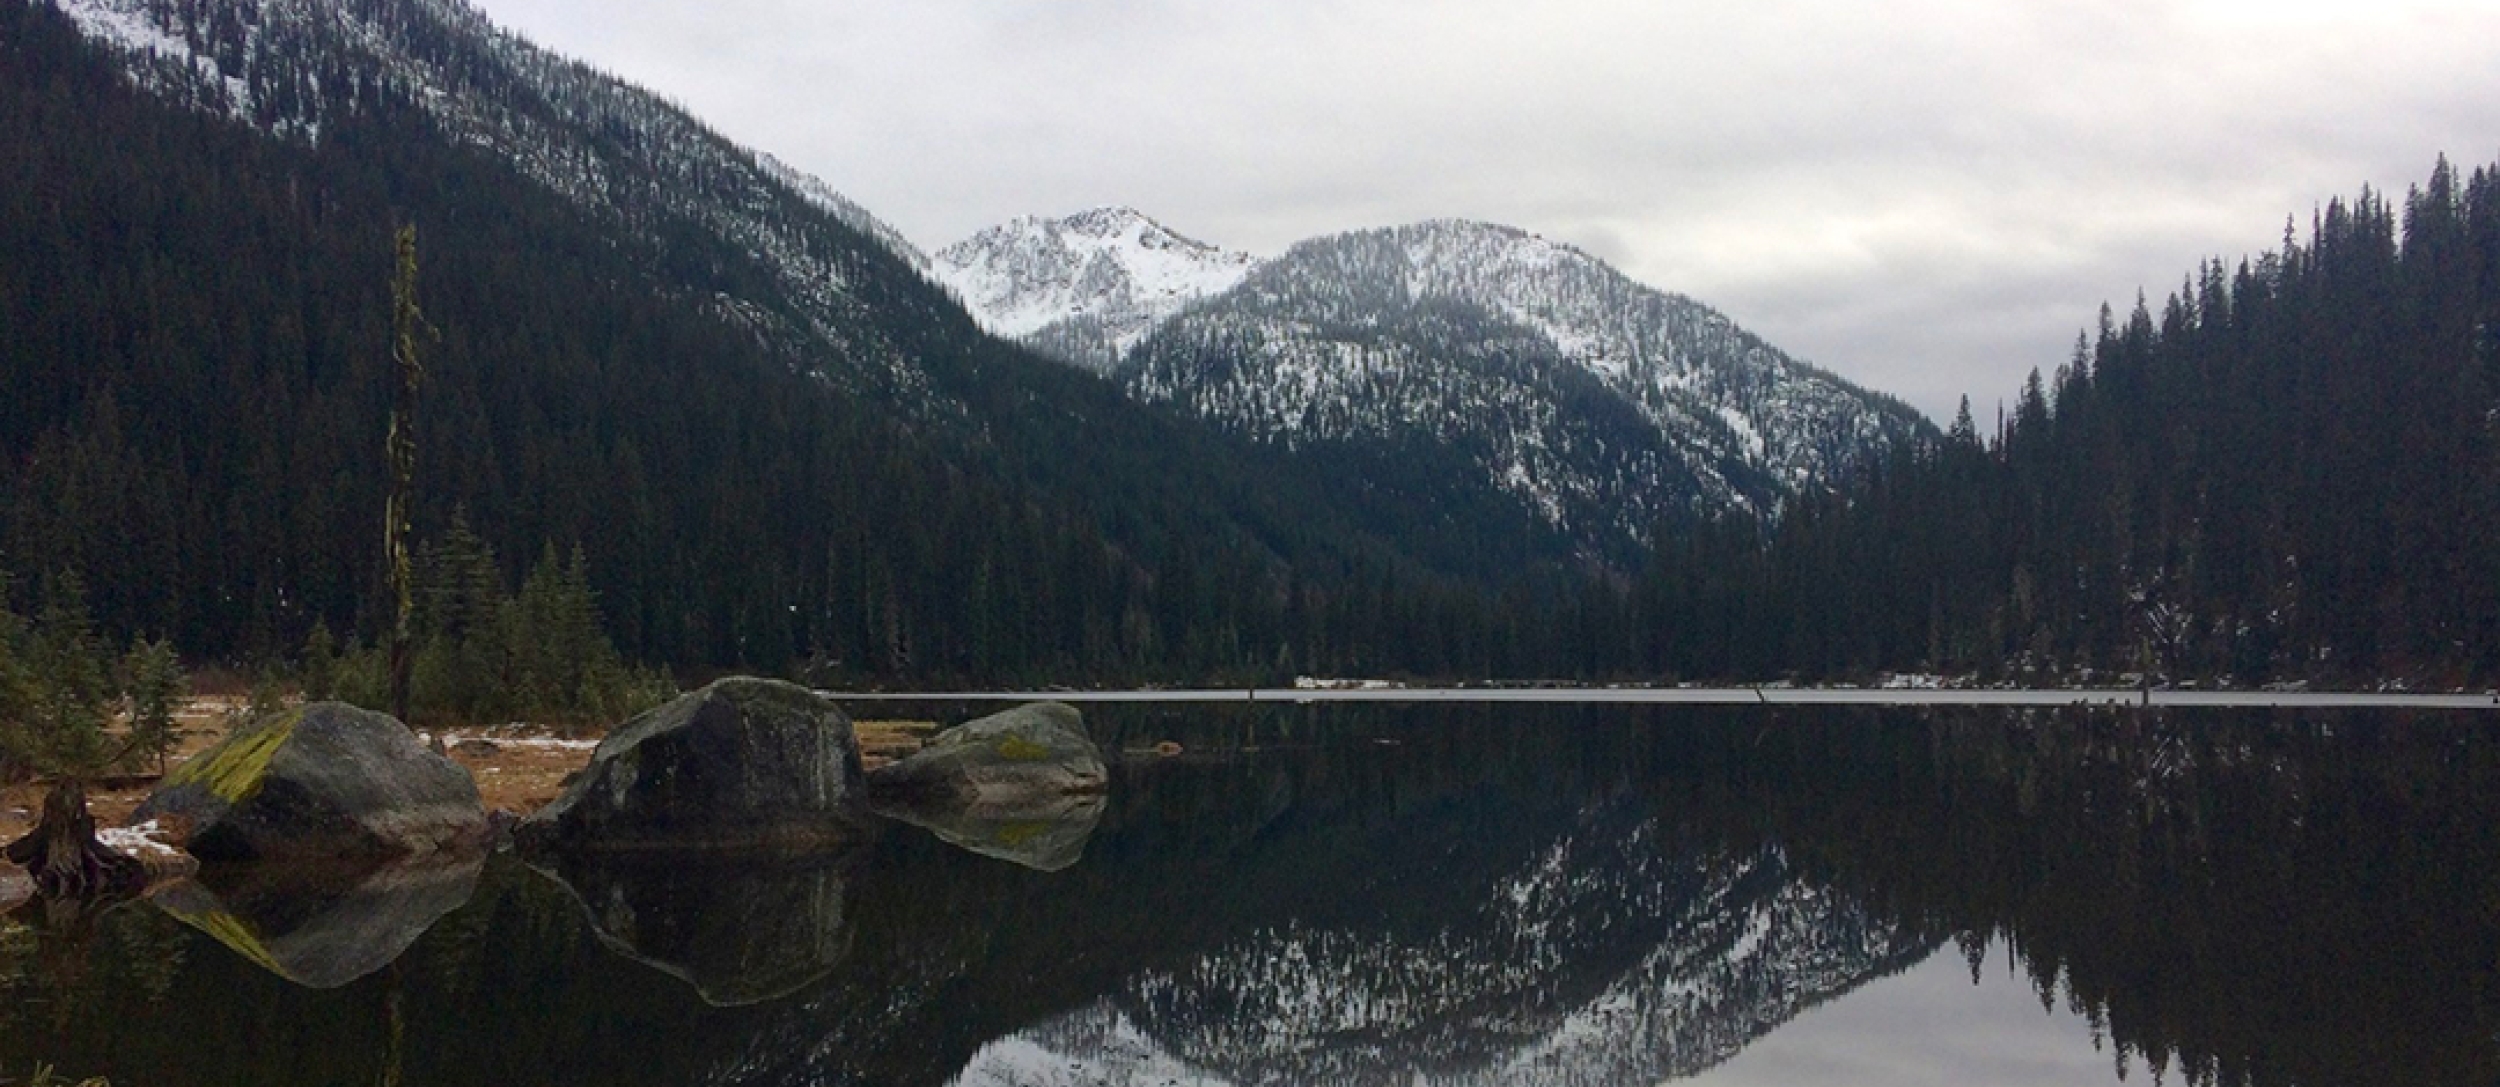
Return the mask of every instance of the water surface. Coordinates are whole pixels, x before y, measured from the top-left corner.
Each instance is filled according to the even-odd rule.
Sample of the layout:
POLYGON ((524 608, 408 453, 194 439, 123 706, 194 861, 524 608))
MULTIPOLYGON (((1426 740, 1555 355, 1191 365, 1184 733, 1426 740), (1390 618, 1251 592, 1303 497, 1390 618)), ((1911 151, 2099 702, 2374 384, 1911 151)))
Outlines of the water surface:
POLYGON ((16 923, 0 932, 0 1079, 44 1063, 123 1084, 1313 1084, 1990 1083, 2037 1086, 2128 1082, 2485 1084, 2500 1078, 2500 729, 2480 715, 2335 710, 1240 705, 1089 707, 1098 742, 1133 753, 1173 740, 1183 755, 1124 757, 1110 800, 1024 820, 885 827, 855 850, 774 864, 522 865, 353 873, 325 884, 229 875, 76 923, 16 923))

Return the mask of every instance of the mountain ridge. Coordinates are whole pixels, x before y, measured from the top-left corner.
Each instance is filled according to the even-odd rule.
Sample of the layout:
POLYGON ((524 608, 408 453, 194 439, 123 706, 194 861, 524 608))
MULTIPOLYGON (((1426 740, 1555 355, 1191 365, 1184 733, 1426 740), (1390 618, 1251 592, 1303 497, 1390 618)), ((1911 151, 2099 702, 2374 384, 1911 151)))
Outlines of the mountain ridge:
POLYGON ((1323 441, 1400 449, 1434 446, 1595 555, 1637 553, 1665 525, 1734 513, 1774 518, 1789 500, 1838 483, 1902 443, 1933 440, 1934 428, 1907 406, 1790 357, 1703 304, 1639 284, 1586 253, 1515 227, 1447 219, 1308 239, 1260 266, 1235 287, 1176 313, 1125 358, 1118 374, 1133 396, 1178 404, 1231 430, 1291 446, 1323 441))

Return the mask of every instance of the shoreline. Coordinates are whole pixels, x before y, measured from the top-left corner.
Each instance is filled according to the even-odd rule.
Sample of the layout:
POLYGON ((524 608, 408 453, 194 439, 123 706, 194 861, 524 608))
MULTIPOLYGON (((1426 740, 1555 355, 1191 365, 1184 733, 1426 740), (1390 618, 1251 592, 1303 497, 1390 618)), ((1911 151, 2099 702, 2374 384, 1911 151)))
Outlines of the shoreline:
POLYGON ((1583 704, 1719 706, 2036 707, 2112 706, 2146 708, 2345 709, 2393 709, 2500 712, 2500 694, 2097 688, 1599 687, 1500 687, 1466 688, 1366 686, 1358 687, 892 692, 820 690, 820 694, 845 704, 1046 701, 1077 703, 1272 704, 1384 703, 1583 704))

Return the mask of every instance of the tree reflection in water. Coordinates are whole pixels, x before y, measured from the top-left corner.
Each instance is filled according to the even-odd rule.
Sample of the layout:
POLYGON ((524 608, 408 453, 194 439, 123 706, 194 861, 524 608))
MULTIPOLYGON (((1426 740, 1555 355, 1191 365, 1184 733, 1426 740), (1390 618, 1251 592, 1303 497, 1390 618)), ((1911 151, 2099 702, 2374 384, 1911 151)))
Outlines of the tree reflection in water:
POLYGON ((2473 719, 2362 713, 1449 707, 1098 711, 1096 733, 1112 749, 1179 740, 1187 756, 1128 760, 1076 863, 1051 872, 967 852, 915 827, 895 826, 803 894, 739 892, 744 902, 807 901, 810 925, 708 925, 632 888, 644 942, 684 931, 704 953, 706 990, 612 950, 585 901, 544 876, 498 860, 467 905, 435 925, 389 972, 321 992, 291 985, 145 905, 99 919, 74 960, 21 935, 0 937, 0 1071, 43 1063, 149 1084, 372 1082, 396 1011, 404 1083, 949 1083, 1075 1074, 1180 1076, 1236 1082, 1646 1082, 1708 1070, 1811 1007, 1929 959, 2007 947, 2040 1003, 2081 1014, 2122 1060, 2200 1085, 2500 1081, 2493 982, 2500 957, 2500 731, 2473 719), (839 955, 776 952, 792 930, 839 955), (773 974, 746 986, 741 963, 773 974))

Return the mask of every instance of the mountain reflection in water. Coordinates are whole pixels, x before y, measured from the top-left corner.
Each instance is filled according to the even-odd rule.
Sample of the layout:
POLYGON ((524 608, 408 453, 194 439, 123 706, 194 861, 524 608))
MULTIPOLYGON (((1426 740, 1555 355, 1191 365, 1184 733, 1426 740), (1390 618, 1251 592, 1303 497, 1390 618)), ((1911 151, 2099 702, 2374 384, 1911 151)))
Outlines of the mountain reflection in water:
POLYGON ((0 1079, 44 1063, 121 1083, 690 1084, 1605 1084, 1916 1080, 1904 1068, 2012 1084, 2116 1083, 2120 1066, 2194 1084, 2489 1083, 2500 1079, 2500 731, 2476 718, 2345 712, 1432 707, 1096 708, 1091 723, 1107 749, 1180 741, 1187 756, 1126 761, 1108 804, 1067 822, 1068 848, 985 857, 914 826, 892 825, 834 867, 755 870, 706 893, 612 873, 564 873, 577 887, 497 857, 471 896, 385 969, 331 989, 302 988, 143 903, 66 936, 0 927, 0 1079))

